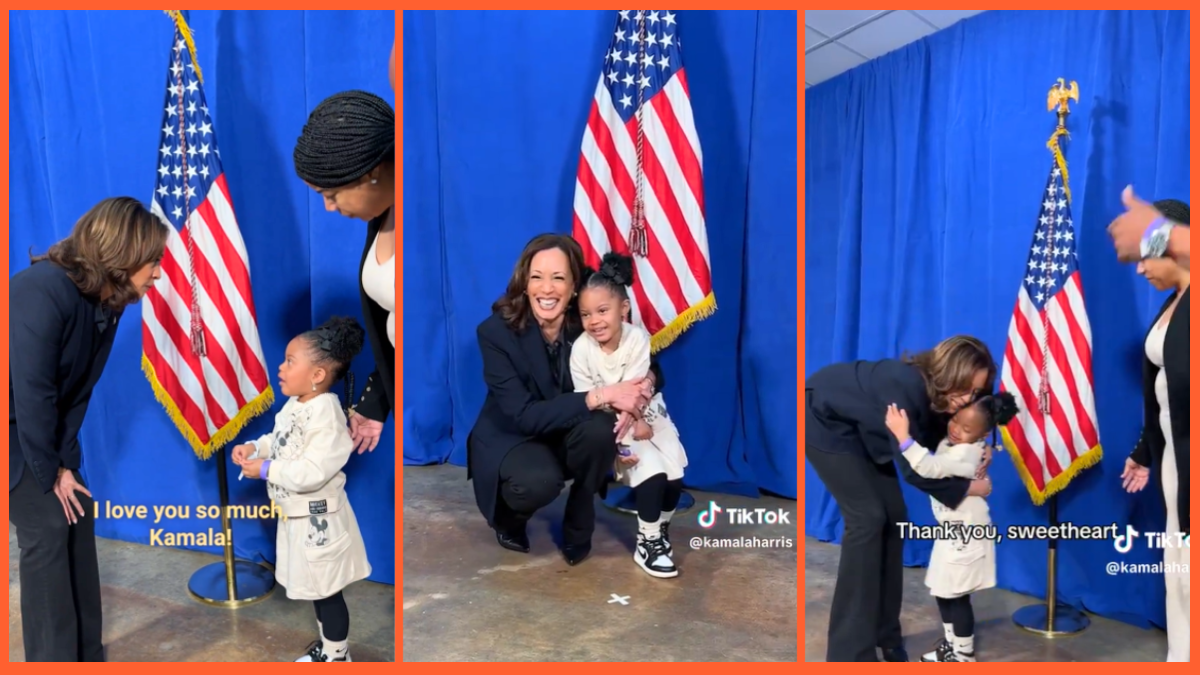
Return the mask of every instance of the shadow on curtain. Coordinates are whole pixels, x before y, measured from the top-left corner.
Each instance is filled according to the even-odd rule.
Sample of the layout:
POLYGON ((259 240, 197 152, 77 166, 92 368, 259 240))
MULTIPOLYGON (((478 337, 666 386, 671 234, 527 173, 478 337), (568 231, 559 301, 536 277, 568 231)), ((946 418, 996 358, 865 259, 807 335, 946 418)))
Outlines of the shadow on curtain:
MULTIPOLYGON (((270 373, 275 371, 289 339, 337 313, 361 318, 357 276, 366 225, 324 212, 322 201, 295 176, 291 150, 311 109, 330 94, 357 87, 395 100, 386 76, 386 55, 395 31, 394 11, 282 12, 253 11, 194 11, 189 15, 204 85, 237 217, 248 251, 261 338, 270 373)), ((40 252, 69 233, 76 219, 101 198, 128 194, 148 204, 155 180, 172 23, 161 11, 14 11, 10 13, 10 274, 28 266, 28 251, 40 252)), ((190 507, 190 518, 130 520, 98 518, 99 536, 152 545, 152 533, 206 533, 220 530, 220 521, 198 515, 197 508, 219 505, 216 465, 198 460, 156 400, 140 368, 141 340, 140 308, 131 307, 123 320, 105 373, 97 387, 81 434, 85 474, 99 505, 190 507)), ((390 422, 375 452, 353 456, 345 471, 377 582, 394 582, 394 431, 390 422)), ((240 519, 234 523, 235 554, 243 559, 275 561, 275 523, 240 519)), ((262 482, 231 480, 229 490, 232 504, 268 504, 262 482)), ((269 432, 282 401, 273 410, 255 419, 241 435, 245 440, 269 432)), ((353 367, 359 389, 373 368, 368 347, 353 367)), ((187 547, 219 555, 220 547, 187 547)))
MULTIPOLYGON (((1151 489, 1132 497, 1121 489, 1119 476, 1141 430, 1141 352, 1145 331, 1164 297, 1117 260, 1104 228, 1121 211, 1120 190, 1132 183, 1145 198, 1190 198, 1190 19, 1188 11, 988 11, 806 91, 806 369, 810 373, 833 361, 884 358, 926 348, 956 332, 978 335, 1000 360, 1051 159, 1045 144, 1057 121, 1045 105, 1048 88, 1060 77, 1078 81, 1081 95, 1067 122, 1071 137, 1066 148, 1084 288, 1093 336, 1093 372, 1104 459, 1059 494, 1059 521, 1080 524, 1130 524, 1142 531, 1163 531, 1162 492, 1151 489)), ((1109 541, 1063 541, 1059 545, 1058 584, 1059 600, 1138 625, 1166 625, 1162 574, 1109 575, 1102 564, 1109 561, 1148 562, 1162 557, 1140 547, 1123 558, 1109 541)), ((997 548, 999 586, 1043 598, 1046 590, 1046 541, 1007 541, 997 548)), ((998 455, 991 472, 995 487, 989 501, 997 526, 1046 523, 1046 510, 1033 505, 1008 456, 998 455)), ((806 465, 805 534, 825 541, 840 541, 842 526, 835 503, 806 465)), ((912 521, 933 523, 928 497, 905 484, 912 521)), ((932 544, 910 541, 905 550, 906 565, 926 565, 932 544)))
MULTIPOLYGON (((586 116, 615 21, 613 11, 427 12, 404 12, 405 166, 405 336, 404 459, 406 464, 465 463, 465 441, 485 395, 475 329, 504 288, 523 245, 538 232, 571 232, 573 191, 586 116)), ((757 496, 760 489, 796 498, 795 392, 795 215, 796 16, 793 11, 679 11, 677 16, 698 134, 703 148, 705 200, 717 314, 696 325, 662 353, 667 398, 689 455, 688 486, 757 496)))

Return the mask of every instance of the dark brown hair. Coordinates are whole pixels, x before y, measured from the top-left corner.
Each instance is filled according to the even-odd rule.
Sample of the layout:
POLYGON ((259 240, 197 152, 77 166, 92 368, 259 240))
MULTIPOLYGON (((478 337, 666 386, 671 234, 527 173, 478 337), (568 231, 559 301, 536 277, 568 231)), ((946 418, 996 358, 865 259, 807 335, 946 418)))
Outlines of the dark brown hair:
POLYGON ((132 197, 114 197, 99 202, 79 219, 68 237, 56 243, 42 256, 30 256, 32 264, 47 260, 67 270, 68 276, 85 296, 99 298, 107 286, 113 291, 104 303, 110 308, 119 309, 138 301, 140 294, 130 281, 130 277, 144 266, 161 260, 169 233, 166 225, 148 211, 142 203, 132 197))
POLYGON ((982 369, 987 375, 983 391, 992 392, 996 371, 996 367, 993 357, 985 344, 974 336, 958 335, 943 340, 933 348, 910 357, 903 358, 905 362, 915 365, 922 374, 933 409, 939 412, 949 412, 949 398, 954 395, 964 393, 976 394, 974 386, 975 374, 982 369))
MULTIPOLYGON (((515 330, 524 330, 531 314, 526 292, 528 285, 530 268, 533 257, 539 252, 556 248, 562 251, 567 257, 572 287, 578 292, 584 276, 584 265, 582 249, 576 240, 567 235, 549 233, 536 236, 526 244, 516 263, 504 294, 492 304, 492 312, 499 312, 506 323, 515 330)), ((565 316, 567 323, 576 321, 573 299, 569 299, 569 303, 565 316)))

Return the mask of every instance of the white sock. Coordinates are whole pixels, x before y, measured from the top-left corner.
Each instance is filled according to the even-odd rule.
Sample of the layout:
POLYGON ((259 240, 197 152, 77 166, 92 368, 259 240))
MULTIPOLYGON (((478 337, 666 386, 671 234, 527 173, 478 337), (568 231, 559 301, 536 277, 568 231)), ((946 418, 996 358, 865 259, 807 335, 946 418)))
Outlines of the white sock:
POLYGON ((660 518, 660 523, 669 523, 672 517, 676 510, 671 510, 669 511, 662 511, 660 518))
POLYGON ((660 530, 659 521, 647 521, 643 520, 639 517, 638 522, 640 534, 647 539, 655 539, 659 538, 661 533, 660 530))
POLYGON ((974 654, 974 640, 973 636, 963 637, 954 636, 952 643, 956 653, 972 655, 974 654))
POLYGON ((330 660, 333 660, 345 657, 348 651, 348 640, 335 642, 324 638, 324 635, 322 639, 324 653, 328 656, 330 660))
POLYGON ((952 623, 944 623, 944 633, 946 641, 951 644, 954 644, 955 636, 952 623))

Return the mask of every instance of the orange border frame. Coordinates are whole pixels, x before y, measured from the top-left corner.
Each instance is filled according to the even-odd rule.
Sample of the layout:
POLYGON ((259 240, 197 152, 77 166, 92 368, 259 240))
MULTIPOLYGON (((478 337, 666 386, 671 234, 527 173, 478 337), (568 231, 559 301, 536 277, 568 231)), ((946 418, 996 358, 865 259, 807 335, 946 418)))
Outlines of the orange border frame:
MULTIPOLYGON (((804 497, 805 463, 802 452, 804 435, 803 398, 803 383, 805 376, 803 344, 798 340, 797 401, 797 447, 801 460, 798 465, 798 540, 802 557, 805 549, 804 531, 802 526, 805 521, 804 508, 804 497)), ((804 184, 802 174, 798 179, 797 191, 798 199, 798 245, 797 249, 798 331, 802 336, 804 327, 804 240, 804 184)), ((804 120, 803 89, 800 89, 798 107, 798 167, 802 172, 804 164, 804 120)), ((1094 663, 1077 666, 1055 662, 1036 664, 1041 668, 1060 673, 1079 667, 1094 673, 1101 669, 1094 663)), ((1054 4, 1054 9, 1082 10, 1095 7, 1086 3, 1068 0, 1054 4)), ((1197 379, 1193 377, 1191 387, 1191 416, 1200 416, 1200 400, 1197 396, 1197 379)), ((800 631, 802 635, 807 618, 805 613, 803 579, 802 573, 800 579, 800 631)), ((1191 320, 1192 337, 1190 353, 1194 363, 1200 353, 1197 346, 1195 327, 1197 319, 1194 313, 1191 320)), ((1193 170, 1191 177, 1191 187, 1193 198, 1199 192, 1200 172, 1193 170)), ((1193 117, 1191 132, 1191 146, 1193 159, 1197 156, 1197 146, 1196 125, 1193 117)), ((823 629, 828 619, 827 610, 823 608, 813 618, 823 629)), ((1046 9, 1032 4, 1024 7, 1014 7, 1011 9, 1046 9)), ((804 53, 801 49, 798 54, 798 61, 803 71, 804 53)), ((1193 69, 1191 79, 1193 86, 1197 81, 1197 71, 1193 69)), ((1197 467, 1193 464, 1191 471, 1193 483, 1197 474, 1197 467)), ((848 664, 844 666, 835 666, 830 670, 844 667, 848 670, 857 668, 848 664)), ((1194 502, 1191 507, 1193 519, 1196 513, 1196 506, 1194 502)), ((1196 440, 1197 431, 1192 431, 1192 441, 1196 440)), ((1194 54, 1194 40, 1188 50, 1194 54)), ((803 651, 803 641, 799 641, 798 648, 803 651)), ((1086 41, 1087 36, 1079 36, 1081 41, 1086 41)), ((1107 665, 1106 669, 1118 669, 1107 665)), ((803 557, 800 562, 802 571, 803 557)), ((1168 2, 1166 9, 1171 9, 1168 2)))

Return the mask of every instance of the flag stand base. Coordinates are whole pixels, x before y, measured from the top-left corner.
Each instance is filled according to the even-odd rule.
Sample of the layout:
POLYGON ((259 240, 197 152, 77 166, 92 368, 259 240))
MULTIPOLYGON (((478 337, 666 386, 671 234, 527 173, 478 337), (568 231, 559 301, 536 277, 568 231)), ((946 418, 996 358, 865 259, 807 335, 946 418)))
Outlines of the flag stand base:
MULTIPOLYGON (((632 488, 622 485, 610 487, 607 492, 607 496, 602 503, 607 507, 612 510, 628 514, 637 514, 636 502, 632 488)), ((691 508, 695 502, 694 498, 687 492, 683 490, 674 514, 679 514, 691 508)))
MULTIPOLYGON (((1057 603, 1056 586, 1057 558, 1057 539, 1051 539, 1048 543, 1047 588, 1046 601, 1042 604, 1026 606, 1013 613, 1013 621, 1022 630, 1048 638, 1070 637, 1081 633, 1089 627, 1090 619, 1077 609, 1057 603)), ((1057 524, 1057 497, 1054 495, 1049 498, 1048 519, 1052 530, 1057 524)))
POLYGON ((225 450, 221 447, 216 456, 218 470, 220 502, 222 517, 222 530, 224 541, 223 562, 208 564, 194 572, 188 583, 188 596, 204 605, 229 609, 238 609, 258 602, 270 596, 276 585, 273 571, 262 565, 247 561, 234 560, 231 523, 229 516, 229 501, 225 450))

